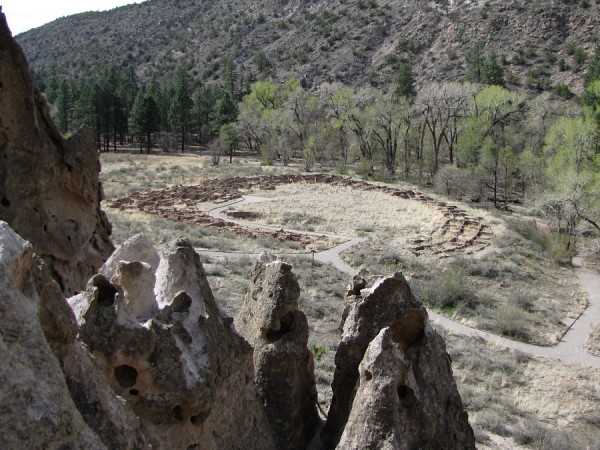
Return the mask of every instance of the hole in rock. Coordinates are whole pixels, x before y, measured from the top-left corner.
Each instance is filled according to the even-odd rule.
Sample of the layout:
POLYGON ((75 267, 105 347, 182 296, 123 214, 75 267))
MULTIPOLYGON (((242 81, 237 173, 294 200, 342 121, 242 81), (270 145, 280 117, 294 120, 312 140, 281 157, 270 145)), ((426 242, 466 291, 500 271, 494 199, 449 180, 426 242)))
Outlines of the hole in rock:
POLYGON ((3 206, 7 208, 10 207, 11 203, 6 197, 2 197, 2 200, 1 198, 0 202, 3 206))
POLYGON ((371 372, 369 370, 365 370, 364 373, 366 380, 368 381, 372 380, 373 376, 371 372))
POLYGON ((280 321, 280 327, 278 330, 270 329, 267 331, 266 338, 269 343, 275 342, 277 341, 291 330, 294 324, 295 320, 295 316, 293 312, 289 311, 284 315, 280 321))
POLYGON ((47 232, 47 225, 44 225, 43 227, 43 231, 46 232, 47 232))
POLYGON ((115 367, 114 371, 114 375, 117 381, 121 387, 126 388, 130 388, 134 386, 136 382, 138 374, 137 370, 133 367, 125 364, 115 367))
POLYGON ((137 389, 130 389, 129 392, 129 394, 133 396, 137 396, 139 394, 139 390, 137 389))
POLYGON ((100 305, 105 306, 112 306, 115 302, 115 298, 117 290, 107 279, 102 276, 97 276, 93 278, 93 285, 98 288, 98 301, 100 305))
POLYGON ((405 385, 400 385, 397 390, 397 392, 400 402, 400 404, 406 407, 412 407, 416 402, 416 398, 413 390, 409 387, 405 385))
POLYGON ((174 418, 179 421, 183 421, 183 416, 181 406, 178 405, 173 408, 172 413, 174 418))
POLYGON ((392 323, 390 327, 392 341, 400 345, 403 351, 407 351, 408 348, 421 340, 424 335, 426 317, 424 311, 417 309, 406 310, 403 316, 392 323))
POLYGON ((174 312, 181 313, 188 312, 192 303, 192 298, 184 291, 179 291, 174 298, 172 303, 172 307, 174 312))
POLYGON ((203 423, 206 419, 208 414, 205 412, 201 412, 200 414, 194 415, 190 417, 190 422, 195 425, 199 425, 203 423))

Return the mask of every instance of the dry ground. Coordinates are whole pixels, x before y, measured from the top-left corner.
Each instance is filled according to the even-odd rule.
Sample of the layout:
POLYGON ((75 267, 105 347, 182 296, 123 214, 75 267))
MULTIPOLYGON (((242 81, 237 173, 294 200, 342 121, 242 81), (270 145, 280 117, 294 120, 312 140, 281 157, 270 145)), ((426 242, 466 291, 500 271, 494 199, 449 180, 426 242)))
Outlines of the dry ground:
POLYGON ((593 355, 600 356, 600 323, 597 323, 591 331, 589 336, 584 346, 584 349, 593 355))
MULTIPOLYGON (((261 220, 288 221, 290 228, 342 231, 369 238, 364 244, 349 251, 345 259, 355 267, 366 265, 372 273, 386 274, 398 270, 412 276, 413 288, 432 305, 448 292, 457 294, 455 305, 438 307, 446 314, 479 327, 510 334, 534 342, 552 342, 581 308, 582 294, 571 271, 558 265, 539 249, 506 227, 502 217, 476 210, 494 233, 490 246, 474 255, 459 254, 443 259, 427 256, 418 257, 402 248, 406 235, 427 233, 436 220, 435 215, 409 203, 394 203, 376 193, 365 195, 334 188, 317 197, 322 207, 315 208, 313 197, 322 192, 322 185, 294 186, 257 193, 272 198, 271 202, 252 205, 252 210, 264 214, 261 220), (397 219, 390 219, 391 213, 398 213, 397 219), (353 196, 349 204, 346 194, 353 196)), ((459 389, 468 411, 480 448, 592 449, 600 440, 600 371, 532 358, 479 341, 454 335, 445 335, 459 389)), ((206 156, 102 154, 103 180, 107 198, 114 198, 133 191, 154 189, 181 184, 193 184, 200 180, 235 176, 298 172, 298 167, 263 167, 250 159, 214 168, 206 156)), ((334 366, 333 359, 339 337, 338 330, 347 276, 332 268, 299 255, 290 259, 302 289, 301 306, 308 316, 311 331, 309 344, 319 358, 316 363, 319 398, 325 409, 330 398, 329 388, 334 366)), ((291 252, 278 240, 258 242, 226 232, 220 233, 126 210, 107 209, 118 243, 138 231, 145 231, 159 244, 174 235, 186 235, 200 247, 229 251, 253 251, 261 246, 272 252, 291 252)), ((252 257, 227 258, 202 257, 217 301, 234 317, 248 288, 249 275, 254 264, 252 257)))

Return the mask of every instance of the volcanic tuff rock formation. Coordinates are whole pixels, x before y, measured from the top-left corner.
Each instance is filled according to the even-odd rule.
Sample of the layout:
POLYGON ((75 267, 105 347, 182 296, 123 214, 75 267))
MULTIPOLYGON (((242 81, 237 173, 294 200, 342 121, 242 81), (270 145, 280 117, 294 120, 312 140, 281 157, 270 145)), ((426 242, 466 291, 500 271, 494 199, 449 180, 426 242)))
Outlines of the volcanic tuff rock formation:
POLYGON ((320 422, 316 407, 317 401, 313 357, 307 347, 308 339, 308 324, 305 314, 297 308, 300 295, 300 287, 290 265, 263 254, 255 266, 252 276, 253 285, 246 296, 236 319, 236 325, 239 331, 250 343, 254 348, 255 378, 259 396, 263 404, 273 431, 277 449, 304 449, 313 436, 320 422))
POLYGON ((256 395, 251 346, 232 329, 232 319, 223 315, 215 302, 198 255, 186 240, 172 240, 159 257, 148 239, 138 235, 123 244, 102 269, 102 273, 91 278, 87 291, 69 299, 80 325, 80 334, 97 360, 115 391, 131 404, 152 444, 165 449, 201 448, 205 449, 274 448, 269 427, 256 395))
POLYGON ((55 281, 50 277, 43 261, 33 254, 32 246, 21 238, 4 222, 0 221, 0 359, 0 405, 0 447, 6 449, 35 448, 65 448, 98 449, 109 448, 138 449, 147 448, 137 419, 127 404, 116 396, 85 349, 75 337, 77 333, 76 322, 55 281))
POLYGON ((389 327, 384 328, 369 345, 359 368, 360 379, 350 415, 337 448, 342 449, 386 448, 401 449, 475 449, 474 436, 453 379, 450 364, 443 340, 426 321, 426 314, 420 310, 409 310, 389 327))
POLYGON ((90 132, 82 132, 65 141, 53 123, 45 101, 35 90, 24 55, 10 35, 4 15, 0 13, 0 219, 6 221, 20 235, 32 244, 34 250, 48 265, 64 293, 73 294, 84 288, 87 281, 98 269, 114 249, 110 237, 111 227, 100 205, 102 190, 99 181, 99 156, 90 132))
POLYGON ((336 367, 332 384, 333 396, 322 438, 325 448, 335 448, 340 438, 339 448, 387 448, 416 448, 474 448, 474 438, 451 372, 450 361, 440 337, 427 322, 427 312, 420 302, 414 297, 406 280, 399 272, 392 276, 378 280, 370 289, 357 290, 366 283, 355 277, 350 290, 353 296, 348 297, 347 316, 344 321, 341 339, 335 358, 336 367), (398 394, 393 398, 388 397, 392 390, 398 394))

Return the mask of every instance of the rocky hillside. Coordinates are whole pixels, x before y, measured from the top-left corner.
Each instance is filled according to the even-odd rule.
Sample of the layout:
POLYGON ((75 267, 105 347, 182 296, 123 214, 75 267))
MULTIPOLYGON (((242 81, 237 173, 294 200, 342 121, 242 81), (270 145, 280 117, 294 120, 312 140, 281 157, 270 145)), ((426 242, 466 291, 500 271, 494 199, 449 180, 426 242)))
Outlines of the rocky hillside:
POLYGON ((306 80, 308 86, 316 86, 325 81, 339 81, 353 85, 384 85, 394 79, 396 70, 403 61, 413 65, 418 81, 463 79, 466 72, 466 53, 477 42, 484 43, 487 54, 495 50, 505 68, 509 85, 532 89, 545 89, 553 85, 566 84, 575 92, 581 92, 582 80, 600 25, 600 3, 592 0, 486 0, 425 1, 411 0, 255 0, 250 2, 239 0, 149 0, 143 3, 119 8, 106 12, 81 14, 56 20, 50 24, 19 35, 18 40, 36 71, 93 75, 100 65, 132 63, 143 81, 152 73, 168 74, 182 63, 200 80, 207 82, 220 78, 224 57, 233 60, 238 73, 250 79, 271 78, 281 80, 292 77, 306 80))

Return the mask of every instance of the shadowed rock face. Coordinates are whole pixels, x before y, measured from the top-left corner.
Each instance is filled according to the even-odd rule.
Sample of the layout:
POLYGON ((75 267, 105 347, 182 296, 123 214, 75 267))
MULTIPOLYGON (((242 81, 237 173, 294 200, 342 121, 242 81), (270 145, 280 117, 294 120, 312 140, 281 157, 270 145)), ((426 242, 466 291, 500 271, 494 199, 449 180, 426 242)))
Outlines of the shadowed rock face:
POLYGON ((252 276, 253 285, 246 296, 235 323, 239 331, 250 343, 254 348, 255 378, 259 397, 262 402, 274 435, 277 449, 305 449, 316 431, 320 422, 316 408, 317 396, 315 382, 313 357, 307 347, 308 339, 308 325, 306 317, 298 308, 300 288, 290 265, 262 255, 261 260, 256 263, 252 276))
POLYGON ((333 396, 327 422, 322 433, 323 448, 347 448, 415 448, 474 448, 474 438, 451 372, 449 359, 441 338, 427 323, 427 311, 413 295, 407 282, 401 274, 397 273, 392 276, 378 280, 370 289, 359 289, 366 285, 361 279, 353 279, 345 311, 341 339, 335 358, 336 367, 332 384, 333 396), (382 344, 375 344, 375 338, 381 335, 383 328, 387 340, 382 344), (383 369, 378 366, 383 357, 391 360, 383 369), (391 391, 398 393, 393 398, 389 397, 391 391), (372 345, 373 349, 368 355, 364 354, 372 345), (376 380, 374 374, 383 374, 376 380), (385 390, 379 385, 385 383, 385 390), (359 370, 361 364, 366 367, 359 370))
POLYGON ((75 319, 56 282, 50 277, 43 261, 33 254, 31 245, 18 236, 5 222, 0 221, 0 331, 0 384, 3 392, 0 419, 0 440, 3 448, 107 448, 140 449, 147 447, 137 419, 129 407, 116 396, 82 344, 76 339, 77 329, 75 319))
POLYGON ((159 257, 146 237, 136 236, 117 249, 100 273, 91 279, 86 291, 70 299, 80 326, 80 335, 98 361, 113 388, 131 404, 151 442, 161 448, 183 449, 192 448, 214 449, 255 448, 267 449, 274 448, 269 428, 256 395, 251 346, 231 328, 232 319, 224 316, 215 302, 198 255, 186 240, 172 240, 159 257))
POLYGON ((100 207, 102 192, 99 180, 99 156, 91 132, 82 132, 65 141, 53 123, 45 101, 34 88, 27 63, 21 49, 12 38, 4 15, 0 12, 0 219, 6 221, 21 236, 32 244, 34 250, 47 264, 65 294, 73 294, 84 288, 87 281, 98 269, 114 249, 110 239, 111 227, 100 207))
POLYGON ((426 314, 419 310, 409 310, 389 327, 382 329, 369 346, 359 367, 359 382, 351 412, 337 448, 342 449, 386 448, 403 449, 475 449, 474 437, 453 378, 449 360, 443 340, 427 322, 426 314))

